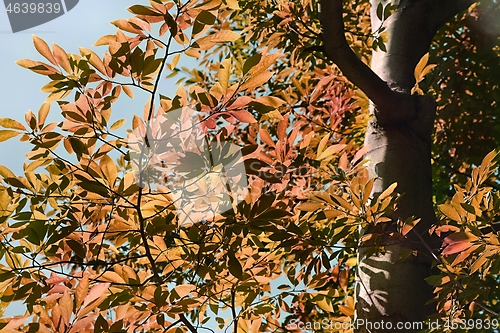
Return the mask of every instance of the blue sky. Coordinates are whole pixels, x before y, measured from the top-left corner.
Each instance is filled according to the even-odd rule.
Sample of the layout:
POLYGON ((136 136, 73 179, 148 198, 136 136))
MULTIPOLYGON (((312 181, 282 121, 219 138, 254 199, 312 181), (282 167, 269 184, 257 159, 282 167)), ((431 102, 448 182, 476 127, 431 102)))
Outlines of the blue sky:
MULTIPOLYGON (((79 53, 78 46, 90 48, 99 37, 106 34, 115 34, 116 28, 108 22, 118 19, 133 16, 125 9, 134 4, 148 2, 143 0, 81 0, 76 7, 59 18, 28 30, 12 34, 6 11, 0 7, 0 117, 6 117, 18 120, 24 124, 24 114, 31 109, 35 114, 47 96, 39 89, 48 82, 48 78, 32 72, 17 65, 14 61, 25 58, 46 61, 35 49, 32 40, 33 33, 43 39, 50 45, 54 42, 59 45, 69 53, 79 53)), ((0 164, 5 165, 17 174, 22 174, 22 165, 25 160, 25 155, 31 148, 29 144, 19 142, 18 138, 14 138, 0 144, 0 164)), ((132 114, 142 114, 143 106, 146 101, 137 94, 135 99, 131 101, 123 94, 113 110, 113 119, 125 118, 130 119, 132 114)), ((170 95, 178 89, 173 80, 163 82, 161 93, 165 95, 170 95)), ((58 104, 52 103, 50 121, 58 121, 62 119, 58 114, 58 104)), ((101 56, 105 51, 105 47, 92 48, 101 56)), ((186 66, 186 62, 181 59, 182 65, 186 66)), ((193 65, 193 60, 187 63, 193 65)))

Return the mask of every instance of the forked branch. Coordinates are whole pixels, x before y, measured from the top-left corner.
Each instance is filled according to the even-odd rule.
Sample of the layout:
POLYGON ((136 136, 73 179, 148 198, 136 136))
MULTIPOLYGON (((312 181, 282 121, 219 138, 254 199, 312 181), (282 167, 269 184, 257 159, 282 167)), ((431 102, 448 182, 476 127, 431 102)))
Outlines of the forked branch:
POLYGON ((327 57, 336 64, 346 77, 355 85, 363 91, 379 110, 389 110, 394 104, 395 98, 399 97, 398 93, 390 89, 386 82, 381 79, 370 67, 361 61, 348 44, 345 36, 342 9, 342 0, 320 0, 320 19, 323 31, 323 42, 327 57))

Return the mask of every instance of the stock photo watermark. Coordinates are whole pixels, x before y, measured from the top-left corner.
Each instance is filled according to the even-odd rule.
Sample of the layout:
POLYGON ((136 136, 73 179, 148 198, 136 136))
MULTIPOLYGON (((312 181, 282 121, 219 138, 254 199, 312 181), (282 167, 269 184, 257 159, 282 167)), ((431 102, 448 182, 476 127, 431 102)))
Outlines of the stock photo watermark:
POLYGON ((7 14, 13 34, 14 33, 18 32, 38 26, 55 19, 65 14, 74 8, 78 4, 79 0, 27 0, 23 1, 9 0, 4 0, 5 10, 7 14))
POLYGON ((223 213, 236 208, 237 204, 244 200, 248 192, 247 174, 240 146, 231 143, 209 138, 206 133, 206 129, 199 113, 190 108, 184 108, 170 111, 153 119, 145 124, 141 123, 128 135, 127 142, 130 149, 130 160, 135 173, 138 185, 142 188, 153 189, 169 194, 176 208, 180 225, 188 225, 212 220, 223 213))
POLYGON ((496 330, 500 327, 498 319, 478 319, 434 320, 426 322, 395 322, 381 320, 379 321, 371 321, 363 319, 359 319, 342 321, 336 321, 325 319, 321 321, 311 322, 303 322, 298 319, 293 319, 288 323, 287 328, 291 330, 306 330, 312 332, 323 330, 330 330, 334 332, 340 332, 350 330, 363 328, 369 331, 376 330, 393 330, 396 332, 403 330, 419 330, 428 329, 432 330, 443 329, 449 329, 453 330, 460 329, 466 330, 479 329, 496 330))

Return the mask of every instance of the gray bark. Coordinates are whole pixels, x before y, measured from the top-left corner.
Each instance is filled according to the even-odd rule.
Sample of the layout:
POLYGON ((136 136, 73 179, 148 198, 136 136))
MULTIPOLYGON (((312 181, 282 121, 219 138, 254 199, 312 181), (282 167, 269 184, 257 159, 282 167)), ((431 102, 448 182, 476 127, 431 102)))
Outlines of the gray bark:
MULTIPOLYGON (((392 222, 379 227, 361 231, 384 233, 383 244, 386 251, 382 254, 371 254, 369 244, 361 244, 358 254, 358 265, 356 293, 356 319, 373 323, 392 322, 395 329, 397 322, 420 322, 433 312, 433 306, 425 304, 433 297, 432 288, 423 280, 431 275, 432 251, 440 245, 429 236, 428 230, 436 221, 432 199, 431 142, 436 104, 430 97, 411 95, 410 90, 415 85, 414 68, 423 55, 428 52, 432 39, 441 25, 474 2, 465 0, 401 0, 396 11, 384 23, 388 35, 387 52, 378 51, 373 53, 371 68, 358 59, 347 43, 342 20, 342 0, 321 0, 321 19, 324 35, 324 46, 328 57, 341 69, 345 76, 366 93, 373 104, 371 110, 373 116, 367 128, 365 143, 370 146, 367 155, 370 176, 376 178, 372 194, 376 196, 394 182, 398 183, 396 190, 402 196, 392 222), (403 221, 412 216, 422 218, 406 239, 398 235, 395 222, 399 219, 403 221), (408 250, 416 250, 416 255, 401 261, 401 256, 408 250)), ((381 23, 375 14, 379 2, 386 4, 389 0, 371 0, 371 14, 372 26, 375 30, 381 23)), ((357 328, 356 333, 377 332, 386 332, 386 330, 371 330, 365 326, 357 328)), ((417 332, 418 329, 399 329, 400 332, 417 332)))

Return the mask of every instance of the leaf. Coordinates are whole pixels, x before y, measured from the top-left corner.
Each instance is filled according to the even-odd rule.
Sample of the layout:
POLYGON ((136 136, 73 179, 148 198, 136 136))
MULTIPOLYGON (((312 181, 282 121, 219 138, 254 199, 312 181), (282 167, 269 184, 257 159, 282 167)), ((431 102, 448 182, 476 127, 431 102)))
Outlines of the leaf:
POLYGON ((127 85, 122 85, 122 87, 123 91, 127 94, 126 95, 132 99, 134 98, 134 95, 132 89, 127 85))
POLYGON ((32 35, 34 45, 37 51, 54 65, 56 66, 58 65, 56 60, 53 55, 48 45, 44 40, 40 38, 35 35, 32 35))
POLYGON ((299 204, 297 207, 297 209, 304 211, 311 212, 313 212, 319 209, 323 209, 325 207, 322 204, 313 202, 306 202, 299 204))
POLYGON ((258 122, 256 120, 251 113, 245 110, 240 110, 238 111, 230 111, 229 113, 233 116, 240 121, 244 123, 254 123, 258 122))
POLYGON ((63 295, 60 299, 58 303, 61 309, 62 315, 62 317, 65 323, 69 323, 73 312, 73 301, 71 295, 67 292, 69 291, 65 290, 63 295))
POLYGON ((384 10, 383 4, 384 3, 380 2, 377 7, 376 14, 378 19, 381 20, 383 19, 383 8, 384 10))
POLYGON ((281 106, 286 103, 285 101, 280 98, 272 96, 264 96, 257 98, 255 101, 261 104, 275 108, 277 108, 281 106))
POLYGON ((14 178, 16 177, 14 173, 9 169, 3 165, 0 165, 0 176, 5 179, 6 178, 14 178))
POLYGON ((140 5, 134 5, 126 9, 130 12, 134 14, 140 15, 151 16, 162 16, 162 14, 156 11, 154 8, 140 5))
POLYGON ((92 45, 97 46, 108 45, 112 42, 116 42, 116 35, 105 35, 101 37, 92 45))
POLYGON ((229 85, 229 80, 231 73, 231 59, 229 58, 224 60, 221 64, 219 68, 218 74, 219 82, 223 90, 224 95, 226 93, 229 85))
POLYGON ((181 54, 179 53, 177 54, 173 57, 171 65, 171 69, 177 68, 176 67, 180 59, 181 54))
POLYGON ((107 290, 111 284, 109 283, 99 283, 91 288, 88 294, 85 298, 82 308, 86 307, 87 306, 93 302, 101 297, 107 290))
POLYGON ((201 38, 195 42, 199 49, 203 50, 207 50, 214 46, 215 44, 220 43, 229 42, 233 42, 240 38, 240 34, 236 32, 229 30, 221 30, 211 35, 207 36, 201 38))
POLYGON ((0 130, 0 142, 3 142, 8 140, 23 133, 21 132, 16 131, 12 130, 0 130))
POLYGON ((443 205, 439 205, 439 210, 447 217, 457 222, 461 222, 461 218, 459 214, 454 207, 449 204, 441 204, 443 205))
POLYGON ((327 299, 323 297, 321 300, 314 302, 323 310, 329 312, 335 312, 335 311, 331 303, 326 300, 327 299))
POLYGON ((468 232, 458 232, 450 235, 444 239, 443 244, 446 246, 442 253, 444 255, 449 255, 457 253, 463 251, 467 249, 472 246, 472 241, 479 239, 472 234, 468 232))
POLYGON ((396 182, 392 184, 389 187, 383 191, 378 198, 379 201, 381 201, 393 193, 398 184, 396 182))
POLYGON ((128 21, 124 19, 118 19, 120 20, 111 21, 110 23, 114 25, 121 30, 132 33, 137 34, 141 33, 141 30, 137 27, 133 25, 128 21))
POLYGON ((126 283, 120 275, 119 275, 115 272, 111 271, 107 271, 101 275, 101 279, 112 282, 120 284, 124 284, 126 283))
POLYGON ((100 162, 100 166, 106 178, 111 186, 113 186, 116 180, 117 176, 117 168, 115 162, 108 155, 104 155, 101 159, 100 162))
POLYGON ((42 128, 45 123, 47 117, 50 110, 50 103, 43 103, 38 112, 38 122, 37 124, 38 128, 42 128))
POLYGON ((245 74, 250 71, 250 69, 257 65, 260 61, 262 57, 263 56, 259 53, 257 53, 255 54, 246 60, 243 66, 243 74, 245 74))
POLYGON ((236 258, 234 253, 230 252, 228 254, 229 259, 228 260, 228 268, 230 273, 237 278, 241 280, 243 277, 243 269, 241 264, 237 258, 236 258))
POLYGON ((80 281, 75 290, 75 295, 76 301, 78 306, 82 305, 89 292, 88 287, 89 289, 89 279, 87 274, 84 274, 83 278, 80 281))
POLYGON ((119 128, 125 124, 126 120, 127 119, 122 119, 118 120, 112 124, 110 128, 111 130, 115 130, 119 128))
POLYGON ((237 0, 226 0, 226 4, 228 8, 236 10, 240 10, 241 9, 239 5, 237 0))
POLYGON ((89 49, 81 47, 79 47, 80 52, 82 56, 84 56, 88 57, 88 59, 89 63, 93 66, 101 73, 105 75, 107 75, 107 71, 105 66, 103 62, 99 56, 93 51, 89 49))
POLYGON ((256 76, 253 76, 241 86, 241 90, 253 90, 253 89, 262 85, 270 80, 270 79, 274 74, 273 72, 267 71, 262 73, 261 73, 256 76))
POLYGON ((71 73, 72 71, 68 56, 66 52, 58 45, 54 43, 52 48, 54 56, 57 62, 67 73, 71 73))
POLYGON ((271 66, 275 64, 276 64, 277 59, 282 55, 279 53, 275 53, 273 54, 269 54, 263 57, 256 66, 253 66, 249 71, 250 76, 254 76, 264 72, 265 71, 271 66))
POLYGON ((6 128, 22 130, 26 130, 25 126, 18 122, 18 121, 8 118, 0 118, 0 126, 6 128))
POLYGON ((181 299, 182 298, 190 293, 191 291, 196 290, 196 286, 192 284, 186 284, 177 286, 174 289, 181 299))
POLYGON ((316 158, 319 160, 325 160, 329 158, 333 155, 337 153, 343 149, 348 145, 344 144, 337 144, 329 147, 324 151, 316 158))

